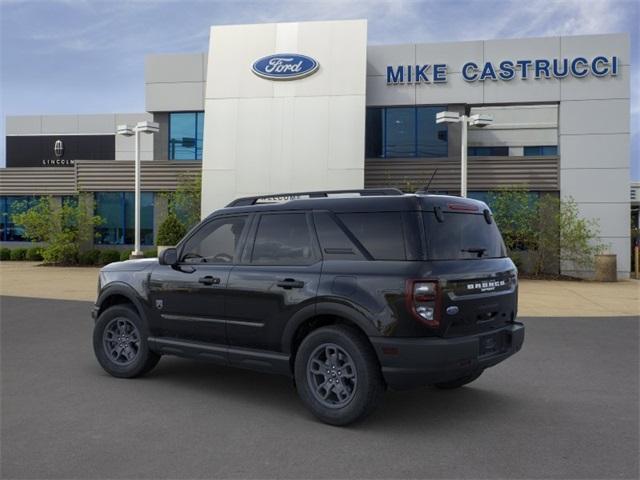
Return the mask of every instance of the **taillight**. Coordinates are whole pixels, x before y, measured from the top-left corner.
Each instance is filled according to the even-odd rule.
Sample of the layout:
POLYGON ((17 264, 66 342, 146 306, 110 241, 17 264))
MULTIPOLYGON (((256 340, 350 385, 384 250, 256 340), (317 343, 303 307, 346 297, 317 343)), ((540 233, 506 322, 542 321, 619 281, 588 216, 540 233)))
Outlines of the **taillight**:
POLYGON ((439 327, 440 323, 440 303, 438 283, 434 281, 411 280, 407 282, 407 290, 406 294, 407 306, 415 318, 426 325, 433 328, 439 327))

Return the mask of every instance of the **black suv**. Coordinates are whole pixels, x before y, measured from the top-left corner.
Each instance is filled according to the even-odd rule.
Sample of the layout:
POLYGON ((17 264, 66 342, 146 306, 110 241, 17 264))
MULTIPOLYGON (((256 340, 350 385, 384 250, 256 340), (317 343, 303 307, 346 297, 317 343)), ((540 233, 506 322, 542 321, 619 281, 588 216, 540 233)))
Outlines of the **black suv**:
POLYGON ((137 377, 151 370, 165 353, 291 376, 303 402, 321 421, 344 426, 370 413, 379 402, 385 388, 402 389, 425 385, 454 389, 477 379, 483 371, 517 352, 523 344, 524 326, 517 322, 517 271, 506 250, 489 208, 483 202, 451 196, 408 194, 392 189, 345 192, 311 192, 239 199, 203 220, 174 248, 167 249, 158 258, 113 263, 100 270, 93 343, 97 359, 106 371, 116 377, 137 377))

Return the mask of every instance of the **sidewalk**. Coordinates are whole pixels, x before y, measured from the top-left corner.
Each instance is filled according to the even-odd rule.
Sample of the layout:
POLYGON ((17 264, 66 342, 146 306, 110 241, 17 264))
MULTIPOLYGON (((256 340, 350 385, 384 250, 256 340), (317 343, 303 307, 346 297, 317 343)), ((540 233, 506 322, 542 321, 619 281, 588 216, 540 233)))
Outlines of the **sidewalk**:
MULTIPOLYGON (((533 280, 521 280, 519 292, 519 317, 562 317, 621 316, 640 315, 640 280, 630 280, 614 283, 609 283, 533 280)), ((70 300, 95 301, 96 296, 98 268, 86 267, 49 267, 39 266, 38 262, 0 262, 0 295, 70 300)))

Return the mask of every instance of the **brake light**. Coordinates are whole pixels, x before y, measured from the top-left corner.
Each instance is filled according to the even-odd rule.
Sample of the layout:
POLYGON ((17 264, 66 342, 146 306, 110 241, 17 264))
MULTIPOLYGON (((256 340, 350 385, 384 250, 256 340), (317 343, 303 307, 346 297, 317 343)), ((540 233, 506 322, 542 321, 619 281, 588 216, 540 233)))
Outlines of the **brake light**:
POLYGON ((438 283, 434 281, 418 280, 409 280, 407 283, 406 300, 408 309, 417 320, 426 325, 433 328, 439 327, 440 323, 440 300, 438 283))
POLYGON ((473 212, 478 211, 478 207, 474 205, 468 204, 455 203, 451 203, 447 205, 449 210, 456 211, 466 211, 473 212))

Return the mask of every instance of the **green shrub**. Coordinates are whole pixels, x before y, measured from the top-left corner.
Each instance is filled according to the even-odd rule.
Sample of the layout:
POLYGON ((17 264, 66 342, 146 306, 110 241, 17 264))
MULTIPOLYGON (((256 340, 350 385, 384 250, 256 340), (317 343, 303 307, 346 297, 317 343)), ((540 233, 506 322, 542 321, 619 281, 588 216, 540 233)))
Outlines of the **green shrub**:
POLYGON ((158 253, 157 249, 152 249, 154 250, 150 250, 144 251, 144 257, 147 258, 156 258, 158 255, 158 253))
POLYGON ((126 250, 124 250, 120 252, 120 261, 124 261, 129 260, 131 252, 132 251, 126 250))
POLYGON ((20 261, 25 260, 27 252, 27 248, 16 248, 12 250, 11 249, 10 258, 13 261, 20 261))
POLYGON ((61 206, 53 207, 51 197, 42 197, 32 205, 27 202, 19 202, 13 205, 11 218, 14 223, 23 227, 25 236, 32 241, 46 243, 41 249, 42 256, 45 263, 58 264, 72 264, 77 263, 80 249, 80 244, 92 237, 94 227, 102 224, 102 219, 98 216, 90 214, 88 210, 88 198, 82 195, 75 201, 64 201, 61 206))
POLYGON ((9 248, 3 247, 5 248, 0 248, 0 260, 3 261, 10 260, 11 255, 11 251, 9 248))
POLYGON ((94 249, 83 252, 79 254, 79 262, 81 265, 85 265, 89 266, 94 265, 98 265, 100 258, 101 250, 94 249))
POLYGON ((41 247, 32 247, 27 250, 26 257, 26 259, 30 261, 41 261, 43 258, 41 252, 41 247))
POLYGON ((120 252, 117 250, 101 250, 99 258, 99 263, 105 265, 111 263, 120 261, 120 252))
POLYGON ((157 244, 163 246, 175 246, 182 238, 186 233, 186 226, 179 220, 175 214, 169 214, 161 224, 158 229, 158 233, 157 244))

